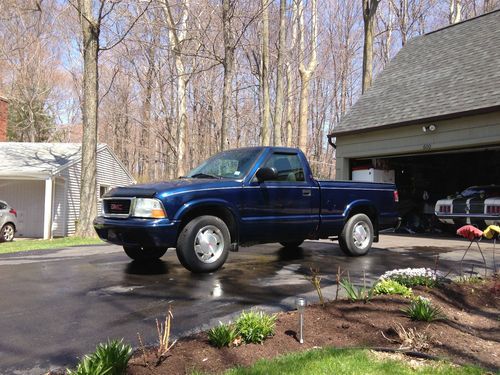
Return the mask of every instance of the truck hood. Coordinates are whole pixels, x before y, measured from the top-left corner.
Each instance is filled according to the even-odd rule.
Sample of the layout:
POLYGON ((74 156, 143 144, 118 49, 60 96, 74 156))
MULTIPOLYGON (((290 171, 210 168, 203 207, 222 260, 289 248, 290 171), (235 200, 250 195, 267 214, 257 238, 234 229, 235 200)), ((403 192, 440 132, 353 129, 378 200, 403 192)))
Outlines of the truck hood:
POLYGON ((187 191, 225 187, 234 187, 241 186, 241 182, 228 179, 213 179, 191 178, 180 179, 160 182, 145 184, 139 184, 115 188, 106 193, 104 197, 144 197, 165 196, 174 193, 182 193, 183 191, 187 191))

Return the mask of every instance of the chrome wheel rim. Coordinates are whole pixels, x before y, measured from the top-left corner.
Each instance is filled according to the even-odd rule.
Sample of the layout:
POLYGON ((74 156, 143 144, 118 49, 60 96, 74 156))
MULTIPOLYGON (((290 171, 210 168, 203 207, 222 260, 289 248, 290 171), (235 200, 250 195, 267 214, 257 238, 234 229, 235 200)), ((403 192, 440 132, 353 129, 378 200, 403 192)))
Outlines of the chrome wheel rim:
POLYGON ((209 264, 214 262, 218 260, 222 254, 224 249, 224 238, 222 232, 216 227, 211 225, 207 225, 200 229, 196 235, 194 243, 194 250, 197 257, 201 262, 209 264))
POLYGON ((354 226, 352 234, 353 241, 355 246, 360 249, 364 248, 369 245, 370 239, 370 229, 366 223, 364 222, 359 222, 354 225, 354 226))
POLYGON ((14 229, 12 226, 8 225, 4 228, 4 230, 3 237, 5 241, 12 241, 12 240, 14 236, 14 229))

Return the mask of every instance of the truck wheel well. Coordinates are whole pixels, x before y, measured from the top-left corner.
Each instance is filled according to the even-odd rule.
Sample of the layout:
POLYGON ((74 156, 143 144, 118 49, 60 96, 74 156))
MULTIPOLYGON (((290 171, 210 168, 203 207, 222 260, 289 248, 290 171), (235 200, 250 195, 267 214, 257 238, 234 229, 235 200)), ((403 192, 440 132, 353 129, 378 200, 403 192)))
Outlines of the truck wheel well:
POLYGON ((195 208, 184 215, 181 220, 181 224, 178 231, 177 238, 183 229, 190 221, 199 216, 208 215, 217 217, 224 221, 227 226, 231 236, 231 242, 238 242, 238 232, 237 223, 232 212, 228 209, 220 206, 214 205, 209 205, 195 208))

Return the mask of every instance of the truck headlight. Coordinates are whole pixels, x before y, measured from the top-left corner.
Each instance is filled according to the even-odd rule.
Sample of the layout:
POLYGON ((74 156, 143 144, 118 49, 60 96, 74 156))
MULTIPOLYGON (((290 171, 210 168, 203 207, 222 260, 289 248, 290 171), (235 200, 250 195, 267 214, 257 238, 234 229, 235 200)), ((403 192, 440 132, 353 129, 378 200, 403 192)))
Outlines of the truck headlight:
POLYGON ((166 216, 162 203, 158 199, 144 198, 136 198, 132 216, 136 217, 149 218, 165 218, 166 216))

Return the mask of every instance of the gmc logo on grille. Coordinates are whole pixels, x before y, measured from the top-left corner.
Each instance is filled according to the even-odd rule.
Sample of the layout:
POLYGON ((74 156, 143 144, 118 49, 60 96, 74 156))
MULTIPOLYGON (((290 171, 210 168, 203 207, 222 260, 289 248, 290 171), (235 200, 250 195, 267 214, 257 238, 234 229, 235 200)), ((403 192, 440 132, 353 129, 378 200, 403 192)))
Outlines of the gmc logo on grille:
POLYGON ((124 210, 124 206, 123 204, 115 203, 111 203, 110 205, 110 209, 113 210, 118 211, 122 211, 124 210))

